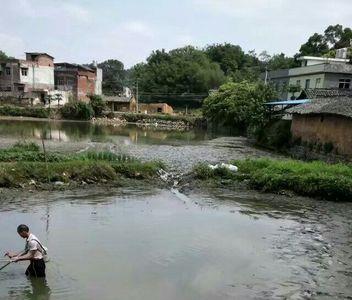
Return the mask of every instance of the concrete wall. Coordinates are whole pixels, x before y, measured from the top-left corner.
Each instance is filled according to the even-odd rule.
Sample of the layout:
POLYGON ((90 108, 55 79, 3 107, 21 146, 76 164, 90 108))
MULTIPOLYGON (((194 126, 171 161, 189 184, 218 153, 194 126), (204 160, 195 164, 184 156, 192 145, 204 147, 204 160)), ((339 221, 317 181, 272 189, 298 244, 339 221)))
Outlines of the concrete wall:
POLYGON ((319 143, 323 145, 327 143, 332 143, 339 154, 352 157, 352 119, 340 116, 330 115, 304 115, 294 114, 292 120, 291 131, 294 139, 300 138, 304 142, 315 143, 319 143))
POLYGON ((96 69, 96 73, 95 90, 95 94, 98 95, 102 95, 102 85, 103 77, 103 73, 102 69, 98 68, 96 69))
MULTIPOLYGON (((337 74, 329 73, 325 75, 324 88, 339 88, 339 80, 342 79, 351 79, 351 82, 352 80, 352 73, 350 74, 337 74)), ((352 89, 352 82, 351 83, 350 89, 352 89)))
POLYGON ((29 92, 35 90, 47 90, 49 91, 54 90, 54 67, 48 66, 43 66, 30 64, 22 63, 20 68, 28 68, 27 76, 23 76, 21 71, 19 72, 20 76, 20 83, 25 84, 25 92, 29 92))

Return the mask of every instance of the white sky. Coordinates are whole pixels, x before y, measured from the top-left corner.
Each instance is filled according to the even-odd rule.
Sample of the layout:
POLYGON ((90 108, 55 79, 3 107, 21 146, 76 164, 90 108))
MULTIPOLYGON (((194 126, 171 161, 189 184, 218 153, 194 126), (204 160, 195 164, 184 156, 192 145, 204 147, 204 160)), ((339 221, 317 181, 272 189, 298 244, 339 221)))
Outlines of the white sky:
POLYGON ((255 49, 257 54, 266 49, 270 54, 283 52, 289 55, 295 54, 308 37, 315 32, 322 33, 328 25, 338 23, 352 28, 352 17, 351 0, 175 0, 56 0, 0 0, 0 49, 15 57, 23 57, 25 51, 34 51, 47 52, 55 57, 55 62, 64 61, 79 63, 87 63, 93 60, 102 61, 109 58, 120 59, 127 67, 142 61, 154 50, 162 48, 169 49, 190 44, 201 47, 207 44, 227 42, 238 44, 246 51, 255 49))

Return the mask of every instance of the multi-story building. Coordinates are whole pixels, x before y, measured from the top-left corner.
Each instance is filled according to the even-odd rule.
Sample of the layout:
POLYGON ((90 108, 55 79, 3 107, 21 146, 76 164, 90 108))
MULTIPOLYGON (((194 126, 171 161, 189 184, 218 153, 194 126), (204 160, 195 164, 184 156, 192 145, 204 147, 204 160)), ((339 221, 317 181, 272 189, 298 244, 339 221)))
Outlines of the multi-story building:
POLYGON ((2 94, 15 96, 30 97, 36 97, 43 99, 48 92, 54 90, 54 58, 46 53, 35 53, 31 52, 26 54, 26 60, 18 59, 10 59, 0 62, 0 91, 2 94))
MULTIPOLYGON (((273 84, 280 95, 280 98, 287 100, 294 98, 299 94, 297 92, 308 89, 338 89, 347 90, 352 88, 352 64, 349 64, 350 60, 341 58, 328 58, 304 56, 297 59, 301 62, 301 67, 271 71, 266 74, 267 80, 273 84)), ((263 79, 265 76, 263 73, 263 79)))
POLYGON ((67 63, 55 63, 55 86, 57 90, 70 91, 75 99, 83 101, 88 101, 90 95, 102 95, 102 70, 96 66, 90 67, 82 65, 67 63))

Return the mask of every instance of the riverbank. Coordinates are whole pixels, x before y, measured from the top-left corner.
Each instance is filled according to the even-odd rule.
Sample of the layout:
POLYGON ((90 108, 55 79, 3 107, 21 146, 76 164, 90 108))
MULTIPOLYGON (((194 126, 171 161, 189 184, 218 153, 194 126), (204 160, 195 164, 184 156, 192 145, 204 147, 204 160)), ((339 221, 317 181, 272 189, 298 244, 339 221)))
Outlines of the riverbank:
POLYGON ((38 189, 45 189, 55 187, 65 187, 90 184, 122 183, 124 179, 147 180, 159 180, 158 171, 165 166, 158 161, 143 162, 123 154, 117 154, 109 152, 95 152, 91 151, 82 153, 64 154, 41 151, 38 145, 34 143, 18 143, 9 148, 0 150, 0 188, 19 188, 34 187, 38 189))
POLYGON ((251 159, 232 161, 231 163, 238 166, 238 172, 232 172, 225 168, 212 169, 208 164, 199 164, 193 168, 194 177, 202 182, 209 182, 217 186, 222 185, 237 187, 240 182, 251 188, 265 192, 286 193, 293 193, 299 195, 334 201, 351 201, 352 197, 352 166, 348 164, 329 164, 322 162, 306 162, 294 160, 251 159))

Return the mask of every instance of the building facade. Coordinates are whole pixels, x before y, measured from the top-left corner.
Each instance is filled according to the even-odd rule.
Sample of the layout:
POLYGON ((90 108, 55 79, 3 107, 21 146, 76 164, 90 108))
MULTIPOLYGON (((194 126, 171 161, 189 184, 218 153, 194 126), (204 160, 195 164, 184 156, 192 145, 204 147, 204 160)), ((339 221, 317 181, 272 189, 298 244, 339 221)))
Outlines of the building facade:
POLYGON ((348 156, 352 158, 352 97, 336 97, 332 98, 327 98, 315 99, 308 103, 297 106, 288 110, 288 112, 292 114, 291 132, 294 140, 299 140, 303 143, 315 146, 322 149, 329 145, 330 150, 340 155, 348 156))
POLYGON ((38 97, 43 99, 47 93, 54 90, 54 58, 46 53, 30 53, 26 53, 26 60, 18 59, 11 59, 1 62, 0 63, 0 91, 3 95, 29 97, 38 97))
POLYGON ((296 98, 302 90, 311 89, 352 89, 352 66, 347 59, 314 57, 305 56, 297 59, 301 62, 301 67, 289 69, 279 70, 268 72, 266 76, 268 81, 273 84, 275 88, 279 93, 280 98, 284 100, 288 100, 296 98))
POLYGON ((81 65, 68 63, 55 63, 55 86, 57 90, 68 91, 72 93, 74 99, 82 101, 88 101, 90 95, 102 95, 102 69, 95 67, 89 67, 81 65))

